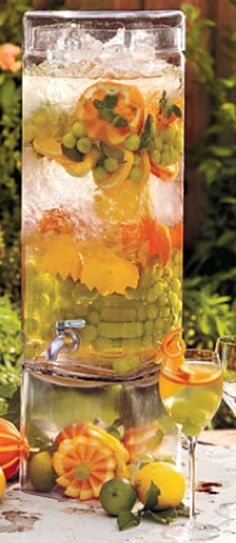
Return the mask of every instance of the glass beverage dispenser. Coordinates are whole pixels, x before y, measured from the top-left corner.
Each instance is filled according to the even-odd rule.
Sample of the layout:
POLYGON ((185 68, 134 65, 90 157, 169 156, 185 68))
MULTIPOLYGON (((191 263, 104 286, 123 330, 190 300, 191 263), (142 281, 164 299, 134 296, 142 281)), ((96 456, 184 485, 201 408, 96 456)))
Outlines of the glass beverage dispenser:
POLYGON ((119 474, 132 477, 137 465, 147 454, 158 458, 175 456, 176 432, 161 407, 158 390, 158 350, 165 334, 181 323, 182 295, 183 154, 183 64, 184 20, 181 12, 46 12, 27 12, 24 22, 24 74, 23 97, 24 104, 23 159, 23 367, 22 428, 29 442, 30 452, 28 460, 22 459, 21 480, 23 489, 41 492, 58 492, 84 500, 98 497, 102 482, 119 474), (102 470, 93 469, 91 451, 94 446, 94 459, 102 443, 107 451, 101 461, 102 470), (67 446, 74 453, 74 464, 68 461, 67 446))

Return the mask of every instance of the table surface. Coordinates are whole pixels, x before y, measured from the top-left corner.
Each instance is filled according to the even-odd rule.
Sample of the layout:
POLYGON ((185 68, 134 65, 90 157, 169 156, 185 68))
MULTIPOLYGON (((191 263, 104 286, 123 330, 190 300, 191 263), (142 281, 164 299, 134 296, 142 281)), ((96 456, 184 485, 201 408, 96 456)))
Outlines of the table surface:
MULTIPOLYGON (((165 528, 150 521, 143 521, 139 527, 122 532, 118 531, 115 519, 108 517, 97 507, 85 505, 72 500, 51 499, 44 497, 38 497, 20 492, 17 484, 7 490, 0 504, 0 543, 94 543, 95 538, 104 543, 163 543, 165 539, 165 528)), ((236 543, 236 520, 231 522, 219 515, 218 509, 221 503, 236 501, 236 431, 230 432, 205 432, 201 437, 197 452, 197 481, 219 483, 223 486, 211 488, 217 493, 213 494, 196 491, 196 498, 198 514, 198 520, 216 525, 221 529, 221 535, 215 539, 216 543, 236 543), (218 442, 223 443, 226 447, 218 446, 218 442)), ((184 452, 183 466, 187 470, 187 463, 186 452, 184 452)))

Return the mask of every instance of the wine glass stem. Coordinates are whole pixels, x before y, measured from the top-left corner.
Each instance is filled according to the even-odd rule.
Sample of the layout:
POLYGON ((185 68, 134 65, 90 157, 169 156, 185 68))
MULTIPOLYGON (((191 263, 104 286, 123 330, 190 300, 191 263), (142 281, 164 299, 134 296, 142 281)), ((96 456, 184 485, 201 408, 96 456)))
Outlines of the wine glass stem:
POLYGON ((177 425, 177 453, 176 466, 179 471, 181 471, 182 467, 182 441, 182 425, 178 424, 177 425))
POLYGON ((189 469, 190 491, 190 521, 194 520, 195 514, 195 452, 197 441, 197 437, 195 436, 187 436, 188 449, 190 462, 189 463, 189 469))

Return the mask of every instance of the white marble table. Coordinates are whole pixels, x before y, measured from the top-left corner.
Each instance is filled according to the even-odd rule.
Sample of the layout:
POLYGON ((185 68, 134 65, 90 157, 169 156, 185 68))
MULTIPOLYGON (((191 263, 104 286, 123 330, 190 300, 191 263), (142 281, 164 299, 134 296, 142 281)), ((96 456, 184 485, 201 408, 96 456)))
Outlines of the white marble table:
MULTIPOLYGON (((72 500, 64 501, 43 498, 21 493, 17 485, 7 491, 0 504, 0 543, 121 543, 163 543, 165 538, 162 526, 156 524, 150 521, 143 521, 139 527, 122 532, 118 531, 115 519, 107 517, 101 510, 86 506, 72 500)), ((223 533, 216 539, 216 543, 236 543, 236 521, 229 521, 219 516, 217 509, 221 503, 236 500, 236 450, 210 445, 199 445, 198 451, 197 480, 222 483, 222 487, 215 489, 218 494, 209 494, 197 492, 196 496, 199 519, 219 526, 223 533)), ((186 456, 184 462, 186 469, 186 456)))

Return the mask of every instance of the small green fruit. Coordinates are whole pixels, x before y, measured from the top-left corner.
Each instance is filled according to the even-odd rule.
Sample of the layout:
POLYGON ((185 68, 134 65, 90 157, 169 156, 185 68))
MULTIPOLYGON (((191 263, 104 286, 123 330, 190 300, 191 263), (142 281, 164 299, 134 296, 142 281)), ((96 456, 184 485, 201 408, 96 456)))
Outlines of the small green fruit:
POLYGON ((109 515, 114 516, 118 516, 120 512, 125 511, 131 511, 137 498, 136 492, 132 484, 128 480, 119 478, 115 478, 105 483, 104 484, 101 489, 99 498, 103 508, 109 515))
POLYGON ((35 490, 42 492, 46 492, 50 491, 53 487, 55 483, 55 474, 52 467, 52 463, 50 453, 46 451, 42 451, 34 455, 30 461, 29 468, 29 478, 35 490))

